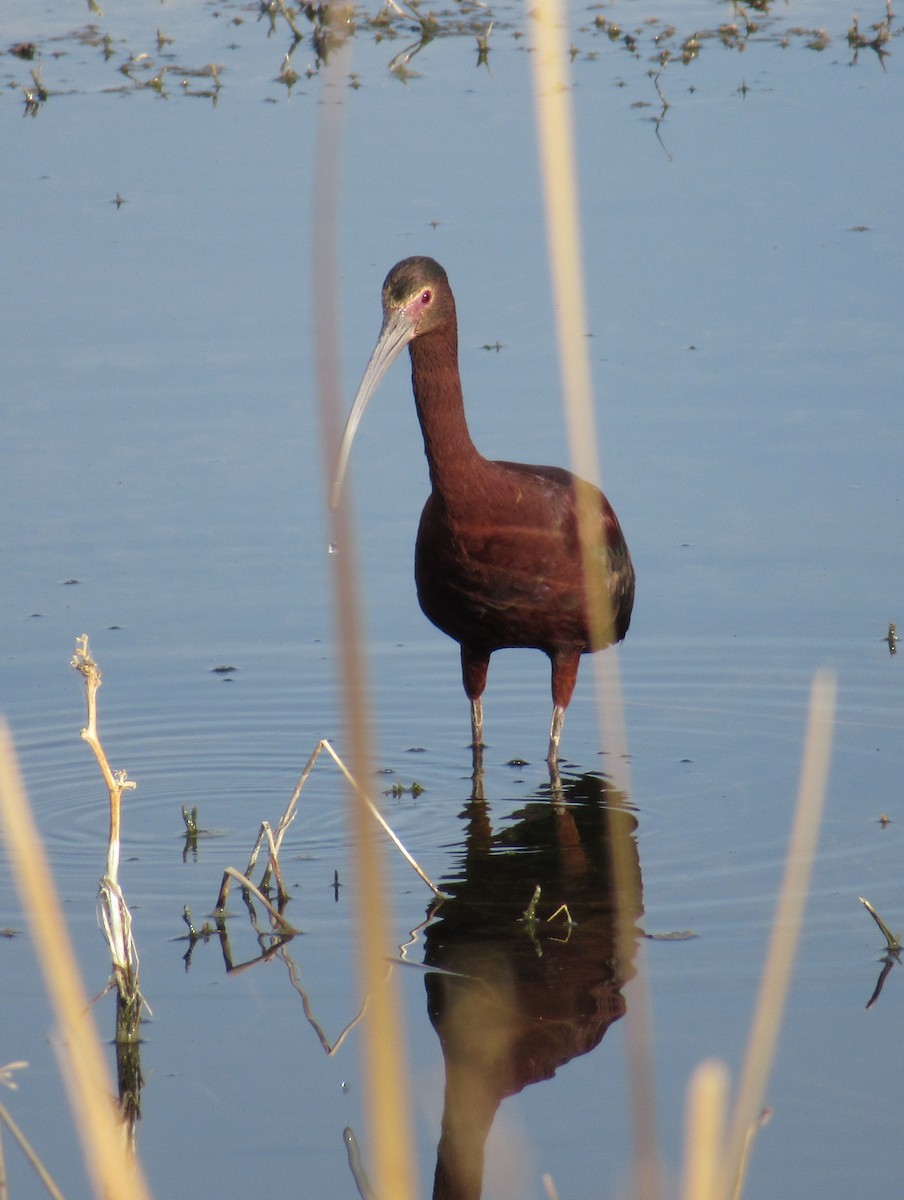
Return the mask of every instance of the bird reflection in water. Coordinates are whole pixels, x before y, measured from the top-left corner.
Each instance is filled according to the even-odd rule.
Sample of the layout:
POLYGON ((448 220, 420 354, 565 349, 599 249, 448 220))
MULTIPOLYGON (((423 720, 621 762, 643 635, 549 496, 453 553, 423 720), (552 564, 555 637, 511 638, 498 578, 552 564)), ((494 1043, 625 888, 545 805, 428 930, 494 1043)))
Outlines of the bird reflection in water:
POLYGON ((481 1195, 485 1144, 500 1102, 531 1084, 550 1079, 561 1066, 597 1047, 609 1026, 626 1012, 622 988, 633 975, 633 960, 642 908, 642 885, 635 837, 636 821, 623 795, 597 774, 563 777, 550 798, 543 793, 514 815, 515 823, 493 834, 486 802, 475 796, 462 814, 467 826, 461 873, 442 885, 449 895, 425 935, 425 965, 438 969, 426 977, 428 1012, 441 1044, 445 1068, 444 1107, 433 1193, 434 1200, 475 1200, 481 1195), (525 920, 524 913, 538 884, 541 892, 535 921, 525 920), (621 898, 614 882, 613 855, 620 860, 621 898), (618 901, 630 936, 619 939, 618 901), (561 904, 568 907, 558 917, 546 920, 561 904))

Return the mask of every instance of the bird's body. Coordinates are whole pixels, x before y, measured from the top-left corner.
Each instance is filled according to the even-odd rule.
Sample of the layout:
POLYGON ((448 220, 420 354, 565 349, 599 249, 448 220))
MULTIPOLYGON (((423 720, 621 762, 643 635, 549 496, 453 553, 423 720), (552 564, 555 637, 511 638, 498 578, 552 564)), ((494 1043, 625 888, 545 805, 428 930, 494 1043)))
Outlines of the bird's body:
POLYGON ((576 511, 576 477, 562 468, 487 460, 474 447, 467 427, 458 366, 456 313, 453 296, 443 269, 430 258, 409 258, 393 267, 383 287, 384 327, 356 396, 343 439, 333 496, 335 502, 353 436, 364 408, 386 369, 404 345, 410 346, 413 388, 433 487, 421 517, 415 552, 415 574, 420 605, 427 618, 461 645, 463 683, 471 704, 474 747, 482 745, 482 697, 491 653, 509 647, 537 648, 551 657, 554 707, 548 759, 556 761, 564 711, 572 696, 581 655, 621 640, 628 629, 634 597, 634 570, 616 515, 603 494, 593 487, 591 512, 599 512, 599 539, 593 559, 604 615, 600 621, 590 622, 576 511))

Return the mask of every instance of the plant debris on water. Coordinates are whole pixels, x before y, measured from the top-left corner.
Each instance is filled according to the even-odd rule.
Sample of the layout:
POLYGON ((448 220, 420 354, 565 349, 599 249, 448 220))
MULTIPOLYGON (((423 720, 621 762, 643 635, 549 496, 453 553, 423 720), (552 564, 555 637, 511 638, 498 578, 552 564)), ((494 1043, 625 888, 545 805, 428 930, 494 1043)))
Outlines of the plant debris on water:
MULTIPOLYGON (((351 37, 369 37, 378 45, 404 40, 402 49, 388 48, 383 68, 404 84, 418 77, 410 62, 429 44, 440 39, 473 38, 476 68, 491 70, 492 54, 507 38, 521 44, 526 37, 524 8, 465 0, 453 9, 433 8, 416 0, 387 0, 378 10, 347 4, 288 4, 281 0, 261 0, 256 6, 232 1, 210 10, 210 44, 186 51, 176 30, 159 26, 160 14, 150 8, 142 42, 137 43, 120 29, 121 15, 92 6, 93 21, 64 33, 43 33, 39 20, 5 48, 9 63, 2 77, 9 94, 22 96, 25 116, 37 117, 46 102, 68 95, 98 91, 113 94, 150 92, 160 98, 203 98, 216 105, 222 89, 237 79, 237 51, 252 39, 273 44, 272 69, 259 81, 266 100, 274 102, 269 86, 276 81, 290 93, 329 62, 331 53, 351 37), (74 56, 78 47, 93 52, 79 60, 74 56)), ((760 0, 744 9, 736 5, 727 21, 725 5, 712 2, 710 19, 697 28, 682 27, 650 10, 642 16, 633 5, 617 3, 600 12, 595 4, 576 14, 570 58, 594 63, 607 51, 624 54, 626 62, 648 75, 664 111, 668 106, 659 83, 660 72, 673 64, 689 66, 713 47, 743 52, 751 42, 769 42, 781 48, 798 47, 820 52, 830 48, 856 65, 861 51, 874 53, 883 65, 893 39, 902 34, 889 0, 874 20, 854 14, 846 28, 822 29, 794 23, 794 8, 760 0)), ((348 86, 356 91, 375 81, 358 71, 348 76, 348 86)))

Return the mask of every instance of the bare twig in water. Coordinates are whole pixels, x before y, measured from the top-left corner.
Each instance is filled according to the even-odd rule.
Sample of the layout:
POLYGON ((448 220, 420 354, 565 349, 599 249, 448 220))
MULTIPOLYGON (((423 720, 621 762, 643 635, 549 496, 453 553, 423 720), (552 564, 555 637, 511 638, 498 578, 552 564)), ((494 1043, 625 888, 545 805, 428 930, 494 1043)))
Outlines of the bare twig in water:
POLYGON ((576 923, 572 918, 568 905, 563 903, 546 919, 547 923, 551 922, 561 914, 564 914, 565 925, 569 928, 574 927, 576 923))
POLYGON ((887 950, 892 953, 900 952, 902 948, 902 943, 900 937, 892 933, 871 904, 864 897, 859 897, 860 901, 871 915, 886 939, 887 946, 887 950))
POLYGON ((536 911, 541 895, 541 888, 538 883, 535 888, 530 900, 520 919, 527 925, 535 925, 537 920, 536 915, 536 911))
POLYGON ((490 38, 495 21, 491 20, 485 30, 482 34, 477 34, 478 57, 477 62, 478 66, 484 65, 489 67, 490 38))
POLYGON ((298 932, 275 908, 259 888, 246 876, 229 866, 224 873, 224 877, 217 903, 217 910, 221 911, 225 906, 229 890, 229 879, 235 879, 243 889, 253 894, 265 907, 271 917, 283 932, 293 934, 298 932))
POLYGON ((354 1133, 349 1126, 343 1130, 343 1139, 346 1146, 349 1164, 357 1189, 362 1200, 375 1200, 375 1196, 370 1184, 362 1162, 360 1153, 354 1133))
POLYGON ((387 834, 393 843, 412 868, 435 895, 440 898, 445 898, 445 895, 431 880, 408 851, 369 797, 354 778, 328 741, 324 739, 319 743, 318 750, 325 749, 333 759, 347 780, 365 804, 370 813, 387 834))
MULTIPOLYGON (((360 786, 327 739, 322 739, 317 744, 302 772, 283 815, 274 832, 267 823, 263 821, 244 876, 249 879, 257 863, 261 848, 266 840, 268 847, 268 864, 262 879, 261 889, 268 888, 270 871, 276 875, 281 901, 287 898, 279 873, 278 857, 284 836, 295 818, 301 793, 321 753, 326 751, 363 802, 373 817, 383 829, 412 868, 438 898, 444 898, 444 894, 429 878, 406 848, 366 793, 360 786)), ((215 907, 220 910, 225 906, 225 893, 229 891, 227 878, 224 874, 223 885, 215 907)), ((239 878, 238 873, 231 870, 234 877, 239 878)))
POLYGON ((886 952, 882 959, 883 966, 872 994, 866 1006, 867 1010, 873 1007, 879 999, 887 977, 896 963, 900 963, 902 946, 900 935, 893 934, 870 903, 864 897, 859 897, 860 901, 866 908, 882 932, 886 940, 886 952))
POLYGON ((139 987, 139 960, 132 932, 132 918, 118 881, 120 846, 122 793, 127 790, 134 790, 137 783, 128 779, 125 771, 112 771, 97 731, 97 693, 102 681, 100 669, 91 656, 87 634, 76 640, 76 650, 70 664, 85 679, 87 704, 87 724, 80 735, 92 748, 108 791, 110 806, 109 835, 106 872, 99 884, 98 906, 99 920, 111 953, 113 972, 111 983, 117 990, 117 1006, 116 1041, 131 1042, 137 1041, 142 1007, 146 1004, 139 987))
POLYGON ((301 999, 306 1019, 314 1030, 327 1056, 332 1057, 337 1053, 349 1033, 363 1019, 369 1003, 366 996, 357 1014, 343 1029, 335 1041, 331 1043, 314 1015, 306 991, 301 983, 296 965, 289 955, 285 950, 280 950, 280 956, 286 964, 292 985, 298 993, 301 999))

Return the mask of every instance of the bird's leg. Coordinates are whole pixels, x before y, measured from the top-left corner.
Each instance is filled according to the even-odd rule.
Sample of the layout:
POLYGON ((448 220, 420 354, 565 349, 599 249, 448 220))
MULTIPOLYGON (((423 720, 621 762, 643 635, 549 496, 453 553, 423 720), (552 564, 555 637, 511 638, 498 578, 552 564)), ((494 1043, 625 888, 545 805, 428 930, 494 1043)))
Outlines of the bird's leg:
POLYGON ((471 700, 471 712, 472 746, 476 749, 482 749, 483 745, 483 718, 482 701, 480 697, 471 700))
POLYGON ((484 804, 486 800, 485 793, 485 786, 482 757, 482 748, 473 750, 473 758, 472 762, 473 766, 471 779, 472 783, 472 792, 471 799, 473 804, 484 804))
POLYGON ((558 804, 564 802, 564 796, 559 769, 558 759, 551 759, 547 758, 547 764, 549 773, 551 794, 551 798, 554 803, 558 804))
POLYGON ((560 739, 565 715, 565 707, 558 705, 554 705, 550 731, 549 749, 547 757, 547 761, 551 768, 557 765, 560 739))
POLYGON ((472 744, 476 751, 483 748, 483 714, 481 697, 485 687, 489 662, 489 653, 479 652, 463 644, 461 645, 461 654, 462 676, 464 689, 470 701, 471 709, 472 744))
POLYGON ((554 706, 550 730, 549 750, 546 761, 552 766, 557 763, 560 739, 566 710, 575 688, 580 658, 580 653, 572 650, 563 650, 550 654, 552 669, 551 689, 554 706))
POLYGON ((482 781, 483 771, 483 718, 482 701, 479 697, 471 701, 472 753, 472 779, 482 781))

